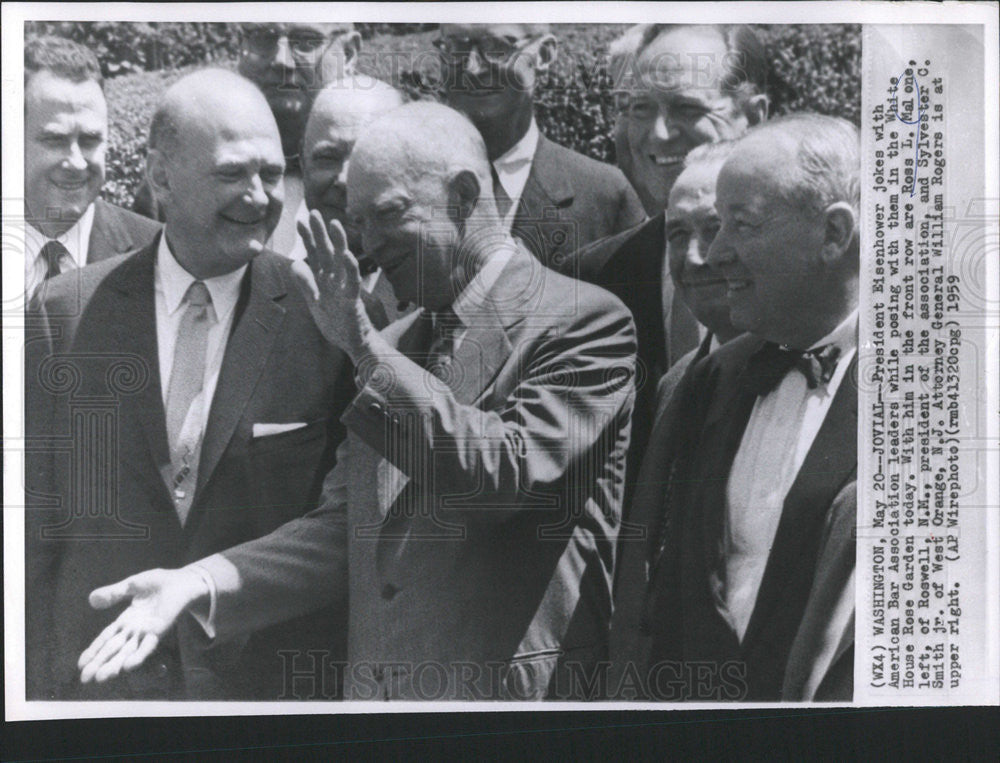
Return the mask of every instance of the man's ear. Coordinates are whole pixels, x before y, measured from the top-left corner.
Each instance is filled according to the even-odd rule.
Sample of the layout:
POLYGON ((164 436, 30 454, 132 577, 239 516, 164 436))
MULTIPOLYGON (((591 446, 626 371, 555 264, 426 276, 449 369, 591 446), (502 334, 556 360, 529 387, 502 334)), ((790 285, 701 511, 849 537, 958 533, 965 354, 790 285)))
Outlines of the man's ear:
POLYGON ((837 202, 827 207, 824 213, 824 238, 822 252, 822 258, 827 265, 834 265, 840 262, 850 247, 857 234, 855 212, 847 202, 837 202))
POLYGON ((345 73, 353 73, 356 61, 361 48, 361 37, 359 32, 352 31, 344 34, 343 39, 344 63, 345 73))
POLYGON ((745 99, 742 105, 743 111, 750 127, 760 124, 767 119, 769 105, 767 96, 763 94, 756 94, 745 99))
POLYGON ((450 206, 457 212, 458 218, 457 222, 465 222, 472 214, 478 204, 481 192, 481 184, 476 174, 468 170, 461 170, 451 177, 449 185, 450 206))
POLYGON ((536 72, 545 72, 555 62, 558 56, 558 44, 556 38, 551 34, 545 34, 536 45, 535 68, 536 72))
POLYGON ((158 149, 149 149, 146 164, 146 179, 158 204, 162 205, 170 197, 170 182, 168 161, 163 151, 158 149))

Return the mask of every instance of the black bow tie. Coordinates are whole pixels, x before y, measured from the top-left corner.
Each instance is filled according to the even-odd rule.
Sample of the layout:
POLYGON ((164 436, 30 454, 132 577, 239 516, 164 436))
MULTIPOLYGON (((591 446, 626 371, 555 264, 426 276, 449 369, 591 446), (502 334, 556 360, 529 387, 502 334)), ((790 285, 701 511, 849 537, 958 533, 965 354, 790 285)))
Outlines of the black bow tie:
POLYGON ((840 348, 832 344, 806 351, 792 350, 769 342, 750 358, 745 374, 747 382, 759 396, 764 396, 774 389, 792 368, 799 370, 805 378, 809 389, 815 389, 821 384, 827 384, 831 379, 840 356, 840 348))

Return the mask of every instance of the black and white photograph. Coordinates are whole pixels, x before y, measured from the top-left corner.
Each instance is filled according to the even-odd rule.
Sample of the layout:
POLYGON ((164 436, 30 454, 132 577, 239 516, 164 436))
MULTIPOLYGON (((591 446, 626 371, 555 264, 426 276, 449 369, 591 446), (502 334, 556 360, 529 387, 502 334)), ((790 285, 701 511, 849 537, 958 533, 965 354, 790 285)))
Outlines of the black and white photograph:
POLYGON ((1000 486, 998 482, 998 315, 997 17, 995 4, 823 4, 432 4, 413 6, 128 4, 11 4, 4 8, 3 217, 5 656, 8 719, 461 709, 633 709, 996 704, 1000 699, 1000 486))

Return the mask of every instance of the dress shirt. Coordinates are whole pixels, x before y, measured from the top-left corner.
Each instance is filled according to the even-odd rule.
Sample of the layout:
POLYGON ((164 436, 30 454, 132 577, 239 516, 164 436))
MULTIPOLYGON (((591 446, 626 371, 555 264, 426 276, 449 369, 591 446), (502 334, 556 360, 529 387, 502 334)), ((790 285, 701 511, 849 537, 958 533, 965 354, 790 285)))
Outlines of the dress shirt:
MULTIPOLYGON (((166 404, 177 334, 186 306, 183 301, 189 287, 197 279, 180 265, 171 253, 165 232, 160 239, 154 275, 158 359, 163 400, 166 404)), ((208 289, 217 320, 208 332, 204 381, 201 394, 192 402, 190 415, 200 415, 200 432, 204 432, 227 343, 246 265, 232 272, 203 280, 208 289)))
POLYGON ((89 244, 95 216, 95 205, 91 203, 77 222, 67 231, 55 239, 50 239, 29 223, 25 225, 25 293, 29 298, 45 279, 48 264, 43 261, 40 255, 43 248, 48 242, 54 240, 64 245, 69 254, 60 261, 60 273, 85 266, 89 252, 89 244))
POLYGON ((301 174, 295 172, 285 173, 283 180, 285 194, 281 216, 275 229, 267 243, 268 248, 293 260, 305 260, 306 250, 297 230, 297 222, 308 224, 309 212, 304 199, 304 186, 301 174))
POLYGON ((720 579, 718 571, 712 573, 711 580, 716 606, 742 641, 751 617, 781 516, 785 499, 824 420, 856 350, 858 314, 856 310, 825 337, 807 349, 833 344, 841 349, 834 373, 829 382, 810 390, 804 375, 794 369, 788 372, 776 388, 756 401, 732 465, 727 485, 725 525, 722 542, 724 579, 720 579))
POLYGON ((524 136, 506 152, 492 163, 500 183, 512 203, 503 221, 506 230, 510 231, 525 185, 530 174, 532 163, 537 149, 540 133, 533 117, 524 136))

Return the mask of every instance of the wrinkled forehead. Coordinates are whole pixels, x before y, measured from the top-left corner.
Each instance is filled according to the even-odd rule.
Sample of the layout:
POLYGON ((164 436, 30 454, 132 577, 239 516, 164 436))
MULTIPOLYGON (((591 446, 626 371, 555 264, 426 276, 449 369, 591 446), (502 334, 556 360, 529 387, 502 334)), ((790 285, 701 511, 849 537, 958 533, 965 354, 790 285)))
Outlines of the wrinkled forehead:
POLYGON ((622 79, 636 89, 642 91, 667 94, 689 90, 700 90, 718 93, 728 66, 728 53, 725 41, 719 32, 711 28, 695 27, 678 27, 662 33, 649 44, 632 60, 626 60, 619 63, 622 79))
POLYGON ((39 112, 90 112, 106 116, 106 100, 99 84, 93 80, 74 81, 57 75, 47 70, 41 70, 30 77, 25 92, 25 108, 29 114, 34 111, 39 112))
POLYGON ((667 219, 673 219, 695 210, 714 210, 716 187, 720 171, 723 165, 722 160, 712 162, 698 162, 684 169, 671 188, 667 210, 667 219))

